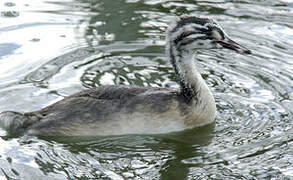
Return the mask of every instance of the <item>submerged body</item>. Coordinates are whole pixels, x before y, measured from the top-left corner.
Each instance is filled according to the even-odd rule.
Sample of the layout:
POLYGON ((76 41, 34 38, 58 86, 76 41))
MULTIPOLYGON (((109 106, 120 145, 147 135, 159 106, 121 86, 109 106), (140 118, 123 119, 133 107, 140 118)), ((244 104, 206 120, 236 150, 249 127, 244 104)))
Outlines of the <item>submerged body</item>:
POLYGON ((97 88, 81 92, 66 98, 41 110, 22 114, 14 112, 5 112, 0 114, 2 126, 13 118, 14 123, 9 125, 8 129, 15 134, 25 134, 45 136, 47 135, 54 136, 83 136, 106 135, 153 133, 164 133, 183 130, 191 127, 204 125, 213 121, 215 114, 215 108, 214 104, 205 104, 199 105, 203 108, 196 113, 193 102, 187 103, 177 89, 154 88, 150 88, 127 86, 103 86, 97 88))
POLYGON ((166 53, 173 67, 180 85, 180 89, 168 88, 136 87, 130 86, 104 86, 81 92, 68 97, 41 110, 24 114, 10 111, 0 113, 0 126, 4 127, 14 134, 27 134, 45 136, 85 136, 108 135, 131 134, 147 134, 172 132, 205 125, 214 121, 216 112, 215 102, 211 92, 197 70, 194 61, 194 55, 197 50, 221 46, 242 53, 250 53, 250 51, 234 42, 225 34, 217 23, 210 19, 193 17, 184 17, 174 23, 167 31, 166 44, 166 53))

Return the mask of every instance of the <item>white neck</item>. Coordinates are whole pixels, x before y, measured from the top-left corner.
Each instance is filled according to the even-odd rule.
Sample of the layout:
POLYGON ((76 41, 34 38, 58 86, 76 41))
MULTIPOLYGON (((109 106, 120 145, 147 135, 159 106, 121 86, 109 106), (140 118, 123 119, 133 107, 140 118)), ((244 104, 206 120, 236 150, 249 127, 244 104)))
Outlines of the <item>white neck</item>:
POLYGON ((175 70, 177 77, 180 82, 181 89, 181 93, 187 103, 191 103, 194 108, 193 112, 198 119, 202 119, 203 123, 210 122, 214 120, 216 109, 215 102, 212 94, 210 90, 198 71, 195 64, 194 59, 193 53, 190 51, 179 51, 173 46, 167 46, 167 52, 169 55, 170 60, 175 70))
POLYGON ((194 61, 194 55, 189 50, 185 51, 185 50, 180 51, 173 46, 172 45, 171 47, 169 42, 167 45, 167 53, 174 68, 181 87, 181 92, 182 94, 189 103, 191 101, 199 95, 198 92, 200 91, 202 84, 206 84, 205 83, 197 69, 195 64, 194 61))
POLYGON ((181 80, 182 80, 189 84, 196 92, 200 87, 203 81, 203 80, 197 68, 196 67, 194 60, 194 55, 188 52, 181 52, 181 56, 178 57, 177 60, 178 63, 176 64, 179 70, 180 81, 181 80))

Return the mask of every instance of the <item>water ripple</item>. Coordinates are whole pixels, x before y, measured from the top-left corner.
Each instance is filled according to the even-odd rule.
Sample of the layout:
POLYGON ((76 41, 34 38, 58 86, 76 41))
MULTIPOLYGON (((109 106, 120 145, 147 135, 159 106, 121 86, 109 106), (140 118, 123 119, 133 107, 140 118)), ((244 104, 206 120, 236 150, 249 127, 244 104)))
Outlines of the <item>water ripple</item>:
MULTIPOLYGON (((59 49, 56 54, 41 50, 40 60, 29 66, 36 49, 50 49, 56 46, 56 42, 47 44, 45 36, 39 39, 38 34, 20 39, 11 38, 11 42, 1 41, 1 64, 14 64, 25 67, 21 73, 11 73, 18 69, 14 67, 1 74, 0 109, 24 110, 44 107, 67 95, 83 89, 109 84, 118 84, 160 87, 178 87, 173 70, 164 53, 164 45, 165 31, 171 19, 183 14, 212 17, 220 23, 232 39, 252 50, 252 55, 243 55, 227 50, 211 50, 198 53, 196 62, 201 74, 213 91, 216 101, 218 111, 215 124, 210 126, 183 132, 164 135, 135 135, 104 137, 65 137, 40 139, 35 137, 11 137, 1 131, 0 164, 0 178, 4 177, 18 179, 32 179, 31 174, 41 178, 62 179, 214 179, 291 179, 293 175, 292 163, 293 95, 293 54, 292 47, 293 43, 292 4, 289 0, 247 1, 228 1, 224 0, 210 1, 164 1, 160 0, 142 1, 131 0, 125 1, 110 1, 56 2, 55 1, 38 2, 38 9, 29 1, 28 5, 5 3, 0 18, 5 22, 1 24, 0 33, 4 35, 12 32, 21 37, 31 28, 42 26, 47 38, 57 33, 46 27, 62 27, 73 30, 78 43, 59 49), (28 14, 33 18, 37 13, 41 17, 32 22, 25 19, 28 14), (23 44, 29 45, 26 51, 19 51, 23 44), (31 42, 35 37, 38 42, 31 42), (17 7, 27 8, 23 11, 17 7)), ((62 33, 58 38, 58 43, 65 41, 68 34, 62 33)))

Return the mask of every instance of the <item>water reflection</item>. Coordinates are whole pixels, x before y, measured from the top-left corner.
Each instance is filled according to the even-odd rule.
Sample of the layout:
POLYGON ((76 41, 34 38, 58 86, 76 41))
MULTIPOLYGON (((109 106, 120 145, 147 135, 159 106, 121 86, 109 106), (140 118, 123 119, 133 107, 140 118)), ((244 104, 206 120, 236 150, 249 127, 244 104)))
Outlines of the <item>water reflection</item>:
POLYGON ((200 129, 196 129, 183 132, 166 135, 134 135, 103 137, 64 137, 44 138, 45 141, 41 142, 46 144, 46 148, 38 147, 41 151, 36 159, 36 161, 41 168, 46 170, 45 173, 58 172, 58 167, 52 163, 52 168, 48 169, 48 163, 56 162, 60 167, 65 169, 71 178, 111 178, 115 179, 134 178, 139 177, 145 179, 152 177, 156 177, 159 172, 161 175, 161 179, 171 179, 180 177, 183 178, 188 176, 189 170, 189 165, 183 162, 184 159, 193 157, 198 154, 201 154, 199 147, 208 145, 211 141, 214 125, 210 125, 200 129), (77 169, 77 168, 81 163, 83 165, 77 169))

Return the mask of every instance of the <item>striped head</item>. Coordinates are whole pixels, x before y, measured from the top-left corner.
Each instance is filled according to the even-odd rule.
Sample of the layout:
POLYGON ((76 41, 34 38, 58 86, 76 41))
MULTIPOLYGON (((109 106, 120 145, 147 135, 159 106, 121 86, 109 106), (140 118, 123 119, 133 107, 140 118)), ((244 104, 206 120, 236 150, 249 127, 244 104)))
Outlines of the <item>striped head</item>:
POLYGON ((167 34, 167 48, 170 49, 171 47, 176 48, 176 50, 180 52, 183 51, 187 51, 199 49, 220 48, 224 48, 231 49, 239 53, 243 53, 250 54, 251 51, 230 39, 217 22, 216 22, 211 19, 206 18, 190 17, 183 17, 169 28, 167 34))

